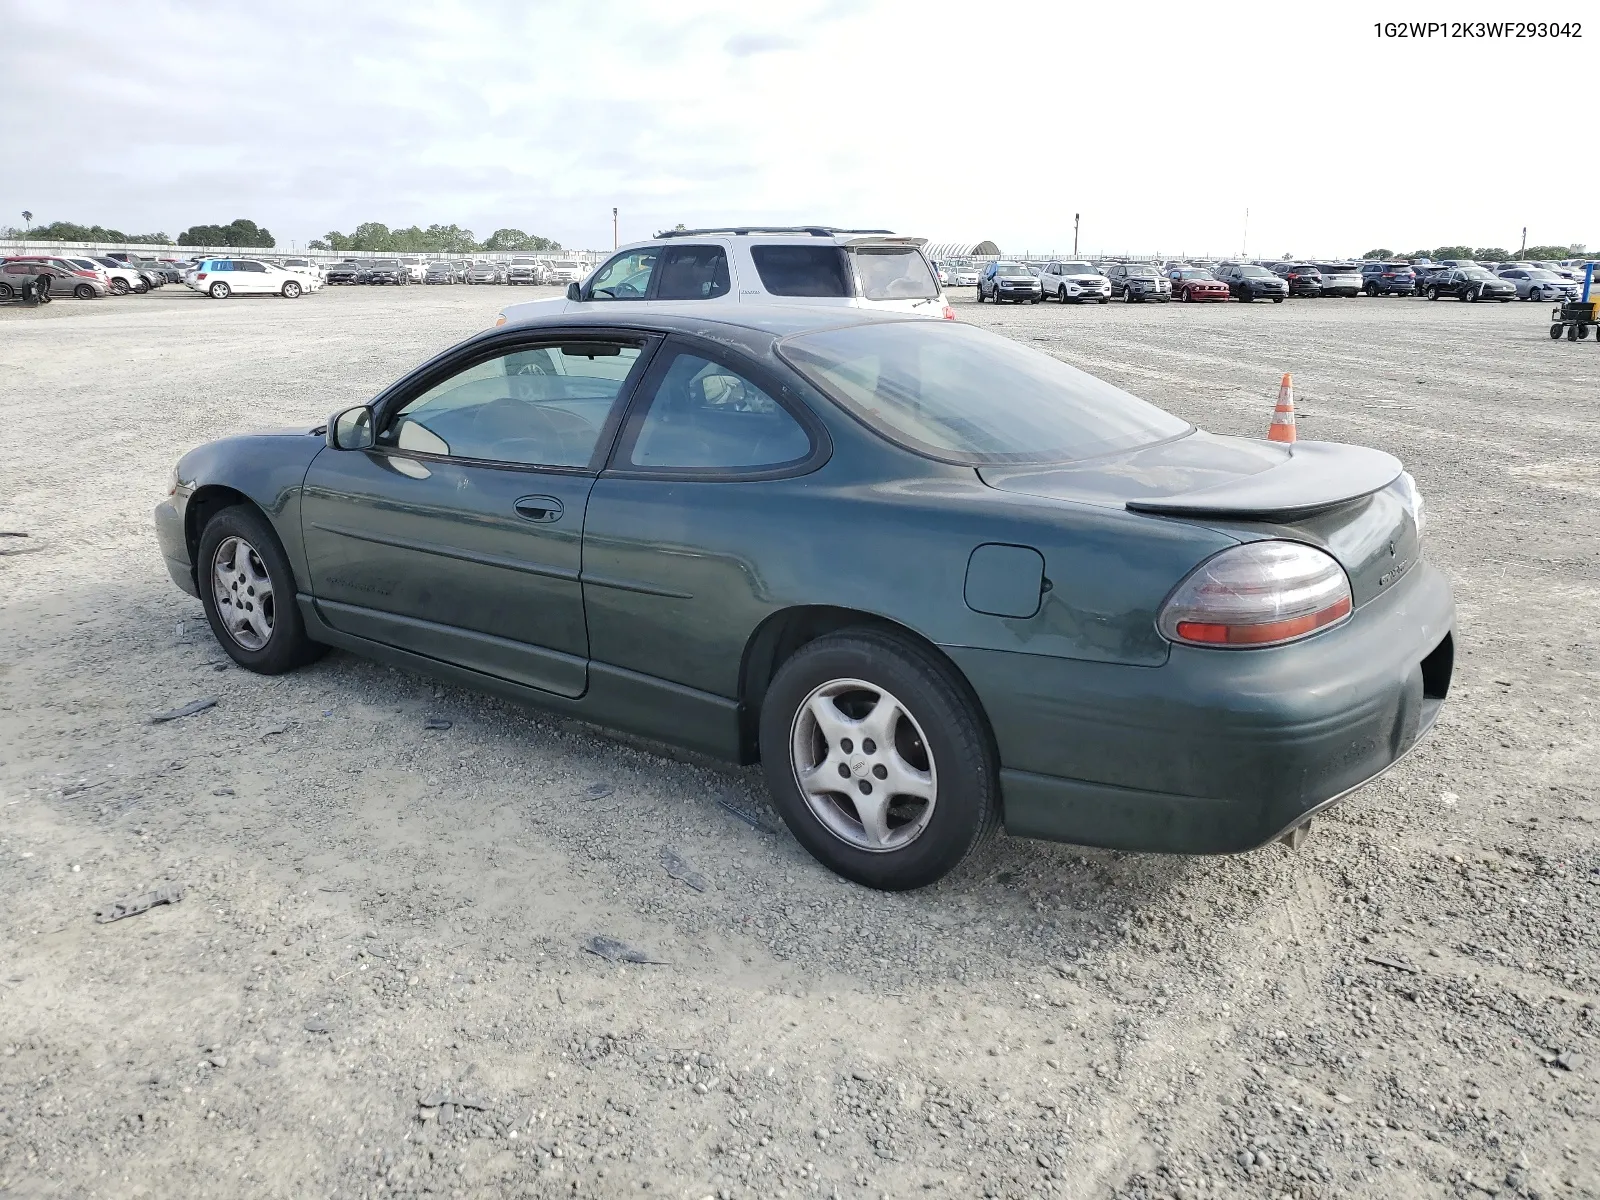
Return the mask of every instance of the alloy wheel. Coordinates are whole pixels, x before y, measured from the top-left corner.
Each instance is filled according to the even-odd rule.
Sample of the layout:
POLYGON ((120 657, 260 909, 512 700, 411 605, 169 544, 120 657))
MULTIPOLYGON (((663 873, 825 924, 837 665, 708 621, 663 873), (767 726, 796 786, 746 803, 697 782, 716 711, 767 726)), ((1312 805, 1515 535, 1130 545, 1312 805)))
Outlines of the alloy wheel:
POLYGON ((905 705, 883 687, 857 679, 835 679, 814 688, 797 709, 791 729, 791 763, 797 785, 813 815, 833 835, 854 848, 874 853, 900 850, 921 836, 933 814, 937 798, 937 770, 922 729, 905 705))
POLYGON ((260 651, 272 637, 275 619, 275 608, 272 580, 258 551, 241 537, 231 536, 220 542, 212 558, 212 587, 218 615, 223 626, 234 641, 247 651, 260 651))

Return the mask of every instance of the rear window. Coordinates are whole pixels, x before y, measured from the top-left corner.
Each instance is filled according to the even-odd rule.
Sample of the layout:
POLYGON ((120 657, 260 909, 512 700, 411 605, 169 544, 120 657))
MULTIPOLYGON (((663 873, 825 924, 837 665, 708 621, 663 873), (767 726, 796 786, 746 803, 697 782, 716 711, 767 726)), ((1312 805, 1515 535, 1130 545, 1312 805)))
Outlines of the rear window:
POLYGON ((967 464, 1067 462, 1147 444, 1185 433, 1188 423, 1059 360, 974 326, 941 322, 897 321, 850 326, 792 336, 781 341, 779 351, 792 365, 849 412, 897 444, 933 458, 967 464))
POLYGON ((871 300, 928 299, 938 297, 938 286, 921 254, 913 248, 856 248, 855 255, 856 268, 864 298, 871 300))
POLYGON ((844 251, 835 245, 767 245, 752 247, 751 254, 764 287, 771 295, 811 297, 847 297, 853 294, 844 251))

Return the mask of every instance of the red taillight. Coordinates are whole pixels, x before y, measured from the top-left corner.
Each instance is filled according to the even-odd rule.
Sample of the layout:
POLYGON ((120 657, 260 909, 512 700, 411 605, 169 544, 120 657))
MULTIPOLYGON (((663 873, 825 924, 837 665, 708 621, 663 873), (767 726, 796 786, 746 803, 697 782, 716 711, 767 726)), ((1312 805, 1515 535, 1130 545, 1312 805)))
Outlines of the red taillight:
POLYGON ((1167 601, 1158 619, 1159 630, 1171 640, 1205 646, 1242 648, 1274 645, 1298 639, 1347 619, 1354 605, 1347 576, 1336 560, 1318 549, 1299 543, 1269 540, 1237 546, 1212 557, 1190 574, 1167 601))
POLYGON ((947 303, 943 306, 942 318, 948 320, 956 320, 956 313, 952 306, 947 303))
POLYGON ((207 277, 207 273, 202 272, 196 274, 195 278, 198 280, 202 280, 207 277))

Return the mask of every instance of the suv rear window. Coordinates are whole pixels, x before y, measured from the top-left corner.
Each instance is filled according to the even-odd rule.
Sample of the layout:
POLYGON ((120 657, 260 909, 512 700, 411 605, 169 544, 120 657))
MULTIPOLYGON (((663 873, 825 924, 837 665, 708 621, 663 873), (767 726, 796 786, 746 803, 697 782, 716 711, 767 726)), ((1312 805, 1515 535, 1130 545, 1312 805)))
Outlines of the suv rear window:
POLYGON ((844 252, 838 246, 766 245, 751 247, 752 256, 763 285, 770 294, 780 296, 828 297, 850 297, 853 293, 844 252))
POLYGON ((910 248, 870 248, 857 248, 855 252, 856 267, 864 297, 870 300, 929 299, 938 297, 938 286, 921 254, 910 248))

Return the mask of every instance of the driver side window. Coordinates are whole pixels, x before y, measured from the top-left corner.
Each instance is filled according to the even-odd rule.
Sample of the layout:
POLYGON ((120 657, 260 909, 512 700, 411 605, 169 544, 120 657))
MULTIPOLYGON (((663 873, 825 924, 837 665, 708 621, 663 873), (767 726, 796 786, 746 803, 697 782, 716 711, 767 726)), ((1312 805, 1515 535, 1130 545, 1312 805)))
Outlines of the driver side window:
POLYGON ((475 364, 447 378, 403 405, 388 421, 377 440, 378 447, 421 454, 535 466, 582 467, 589 465, 608 417, 642 351, 639 346, 595 341, 519 348, 475 364))
POLYGON ((588 299, 596 301, 627 300, 643 300, 647 295, 659 252, 652 247, 628 252, 614 257, 597 272, 589 288, 588 299))

